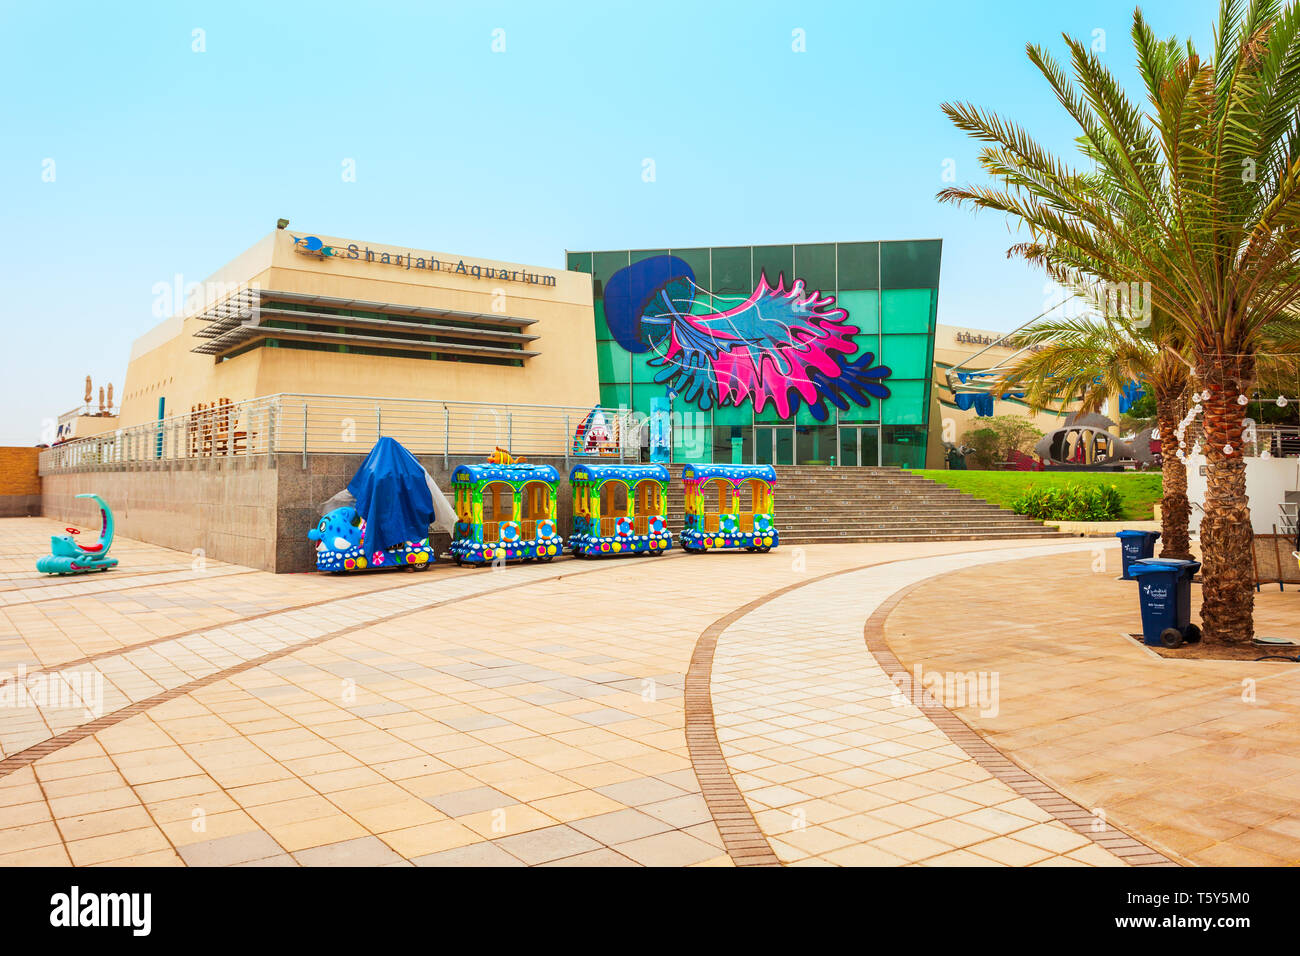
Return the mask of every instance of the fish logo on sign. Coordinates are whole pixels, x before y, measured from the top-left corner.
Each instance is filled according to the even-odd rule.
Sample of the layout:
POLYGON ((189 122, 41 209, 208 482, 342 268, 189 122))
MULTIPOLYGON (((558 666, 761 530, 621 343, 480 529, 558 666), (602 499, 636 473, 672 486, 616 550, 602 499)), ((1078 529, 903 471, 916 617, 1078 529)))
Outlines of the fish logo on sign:
POLYGON ((320 258, 334 256, 334 250, 332 246, 325 245, 320 238, 313 236, 298 237, 293 236, 295 250, 302 254, 320 258))

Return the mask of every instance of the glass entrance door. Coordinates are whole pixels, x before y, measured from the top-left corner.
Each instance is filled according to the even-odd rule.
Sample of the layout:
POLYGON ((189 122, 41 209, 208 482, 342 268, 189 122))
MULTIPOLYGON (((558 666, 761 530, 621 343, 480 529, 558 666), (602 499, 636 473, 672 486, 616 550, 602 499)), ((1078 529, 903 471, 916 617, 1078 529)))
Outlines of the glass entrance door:
POLYGON ((795 443, 793 426, 783 425, 756 425, 754 427, 754 440, 755 464, 794 465, 794 447, 795 443))
POLYGON ((843 465, 879 466, 879 426, 841 425, 839 429, 840 447, 839 463, 843 465))

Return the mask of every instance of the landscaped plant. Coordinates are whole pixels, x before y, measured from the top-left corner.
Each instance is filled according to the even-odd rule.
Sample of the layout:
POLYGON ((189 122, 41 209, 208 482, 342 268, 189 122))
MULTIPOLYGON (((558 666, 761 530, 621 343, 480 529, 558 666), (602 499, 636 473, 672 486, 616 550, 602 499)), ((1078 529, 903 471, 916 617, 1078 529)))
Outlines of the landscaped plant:
POLYGON ((1018 416, 997 416, 987 419, 982 419, 962 435, 962 445, 968 449, 967 461, 979 468, 992 469, 996 464, 1010 460, 1012 452, 1029 453, 1043 433, 1028 419, 1018 416))
POLYGON ((1072 484, 1064 487, 1047 487, 1037 486, 1028 488, 1012 501, 1012 511, 1040 520, 1081 521, 1102 521, 1119 520, 1123 512, 1121 497, 1116 485, 1096 485, 1087 487, 1072 484))
POLYGON ((1212 59, 1203 59, 1190 42, 1157 38, 1139 10, 1134 15, 1132 36, 1149 108, 1133 102, 1087 44, 1066 36, 1076 85, 1044 49, 1030 45, 1029 55, 1079 129, 1085 171, 1076 170, 1038 145, 1020 126, 966 104, 944 105, 956 126, 987 143, 979 162, 1000 185, 944 189, 940 199, 998 211, 1027 225, 1031 238, 1014 252, 1061 270, 1093 275, 1110 287, 1134 290, 1169 321, 1184 344, 1203 409, 1207 489, 1201 528, 1204 632, 1207 642, 1241 643, 1253 635, 1252 533, 1242 453, 1243 423, 1266 327, 1292 314, 1300 300, 1300 11, 1275 0, 1222 0, 1212 59))
MULTIPOLYGON (((1019 342, 1038 347, 1025 353, 1005 374, 1001 387, 1022 389, 1030 406, 1037 409, 1052 403, 1076 402, 1080 413, 1099 411, 1103 403, 1119 394, 1129 382, 1140 382, 1154 407, 1157 432, 1162 440, 1162 557, 1190 559, 1189 522, 1190 514, 1186 470, 1174 437, 1175 426, 1187 410, 1190 372, 1182 353, 1186 350, 1177 330, 1163 314, 1137 316, 1130 302, 1124 315, 1043 320, 1021 333, 1019 342)), ((1095 284, 1077 270, 1071 272, 1048 263, 1049 272, 1085 294, 1095 293, 1095 284)))

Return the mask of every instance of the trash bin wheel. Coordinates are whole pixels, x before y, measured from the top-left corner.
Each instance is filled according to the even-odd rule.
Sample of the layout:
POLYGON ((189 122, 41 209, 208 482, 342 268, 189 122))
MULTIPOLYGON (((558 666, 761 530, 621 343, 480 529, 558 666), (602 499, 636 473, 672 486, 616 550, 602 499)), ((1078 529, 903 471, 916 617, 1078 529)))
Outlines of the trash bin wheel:
POLYGON ((1189 624, 1184 637, 1186 644, 1197 644, 1201 642, 1202 638, 1202 632, 1198 625, 1193 624, 1189 624))
POLYGON ((1183 643, 1184 637, 1183 632, 1176 628, 1166 628, 1161 632, 1160 639, 1163 646, 1167 648, 1177 648, 1183 643))

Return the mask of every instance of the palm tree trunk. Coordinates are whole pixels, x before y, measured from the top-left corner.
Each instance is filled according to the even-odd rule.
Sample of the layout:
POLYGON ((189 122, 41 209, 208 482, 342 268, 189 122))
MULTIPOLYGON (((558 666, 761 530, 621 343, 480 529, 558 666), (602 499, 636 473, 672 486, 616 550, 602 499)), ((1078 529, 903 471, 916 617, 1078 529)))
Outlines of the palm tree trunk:
POLYGON ((1253 358, 1209 354, 1198 357, 1198 364, 1211 397, 1203 405, 1207 469, 1207 490, 1200 532, 1203 588, 1201 613, 1206 642, 1232 644, 1247 642, 1253 637, 1254 576, 1252 555, 1253 534, 1246 488, 1242 436, 1246 407, 1237 401, 1253 377, 1253 358))
POLYGON ((1179 416, 1177 405, 1170 401, 1157 398, 1157 422, 1161 443, 1162 471, 1161 527, 1161 556, 1167 558, 1190 559, 1189 522, 1191 508, 1187 492, 1187 477, 1185 464, 1176 454, 1175 430, 1179 416))

